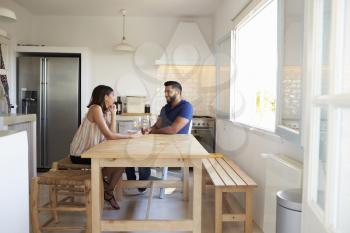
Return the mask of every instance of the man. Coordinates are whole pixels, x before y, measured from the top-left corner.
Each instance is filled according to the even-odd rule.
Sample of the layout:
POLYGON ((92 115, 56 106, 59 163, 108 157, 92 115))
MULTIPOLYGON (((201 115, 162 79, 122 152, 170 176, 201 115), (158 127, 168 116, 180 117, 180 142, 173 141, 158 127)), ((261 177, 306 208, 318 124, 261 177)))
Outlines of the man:
MULTIPOLYGON (((193 113, 193 109, 191 104, 187 101, 182 98, 182 88, 181 84, 175 81, 168 81, 164 83, 165 88, 164 92, 167 103, 162 109, 156 123, 150 128, 144 130, 143 133, 146 134, 152 133, 153 134, 187 134, 189 131, 193 113)), ((148 180, 151 173, 149 168, 139 168, 140 180, 148 180)), ((125 168, 128 180, 136 180, 135 169, 133 168, 125 168)), ((141 193, 145 192, 146 188, 138 188, 139 192, 141 193)))

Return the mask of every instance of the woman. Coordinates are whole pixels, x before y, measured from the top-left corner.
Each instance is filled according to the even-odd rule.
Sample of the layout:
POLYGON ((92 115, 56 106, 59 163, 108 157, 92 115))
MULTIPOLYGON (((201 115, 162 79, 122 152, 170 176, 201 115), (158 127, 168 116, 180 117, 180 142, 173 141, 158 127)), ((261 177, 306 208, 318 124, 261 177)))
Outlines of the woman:
MULTIPOLYGON (((90 148, 100 143, 105 139, 112 140, 133 138, 137 136, 134 134, 125 135, 116 133, 116 107, 114 103, 115 101, 113 89, 110 86, 100 85, 94 88, 89 105, 87 106, 89 109, 74 137, 70 147, 70 156, 72 163, 81 164, 91 164, 91 160, 86 158, 81 158, 80 155, 90 148)), ((119 209, 119 206, 113 194, 114 189, 123 172, 124 168, 103 168, 102 172, 104 179, 104 197, 114 209, 119 209)))

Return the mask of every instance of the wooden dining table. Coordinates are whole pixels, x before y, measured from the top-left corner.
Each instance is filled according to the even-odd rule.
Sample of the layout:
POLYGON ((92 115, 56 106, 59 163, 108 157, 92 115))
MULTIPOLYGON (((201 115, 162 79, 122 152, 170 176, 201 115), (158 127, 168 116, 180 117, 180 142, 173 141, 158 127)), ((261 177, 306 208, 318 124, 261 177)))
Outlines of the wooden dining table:
MULTIPOLYGON (((150 135, 143 135, 137 138, 116 140, 107 140, 93 147, 81 155, 84 158, 91 158, 91 186, 92 198, 91 202, 92 206, 92 233, 98 233, 104 231, 159 231, 190 231, 194 233, 201 233, 202 182, 202 158, 208 158, 209 154, 197 140, 193 135, 178 134, 174 135, 148 134, 150 135), (178 167, 182 168, 189 167, 193 167, 193 191, 192 206, 193 210, 192 218, 180 219, 162 219, 128 220, 124 219, 106 220, 102 220, 103 204, 103 189, 102 174, 101 169, 104 167, 178 167)), ((159 181, 163 187, 166 187, 166 181, 159 181)))

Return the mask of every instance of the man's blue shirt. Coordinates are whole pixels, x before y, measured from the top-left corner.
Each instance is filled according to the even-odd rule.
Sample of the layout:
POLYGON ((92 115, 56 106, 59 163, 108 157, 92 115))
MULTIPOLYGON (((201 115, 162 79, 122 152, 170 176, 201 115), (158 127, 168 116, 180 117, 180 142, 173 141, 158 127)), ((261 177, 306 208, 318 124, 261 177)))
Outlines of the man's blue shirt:
POLYGON ((182 117, 187 119, 190 121, 176 134, 187 134, 189 130, 190 124, 192 119, 193 111, 192 105, 187 101, 185 100, 181 100, 173 109, 170 103, 166 104, 161 110, 160 114, 161 120, 161 124, 162 122, 161 128, 170 126, 176 119, 178 117, 182 117))

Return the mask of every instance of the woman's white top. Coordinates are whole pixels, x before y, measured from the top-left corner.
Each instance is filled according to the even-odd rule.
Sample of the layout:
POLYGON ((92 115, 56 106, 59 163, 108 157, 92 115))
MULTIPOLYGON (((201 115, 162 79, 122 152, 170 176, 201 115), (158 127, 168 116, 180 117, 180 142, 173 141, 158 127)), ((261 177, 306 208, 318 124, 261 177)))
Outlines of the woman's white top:
MULTIPOLYGON (((75 134, 72 142, 70 146, 70 155, 75 156, 79 156, 87 150, 105 140, 105 138, 101 131, 96 123, 89 121, 86 114, 80 126, 75 134)), ((110 112, 106 112, 108 113, 104 114, 104 118, 108 126, 111 122, 111 116, 110 112)))

